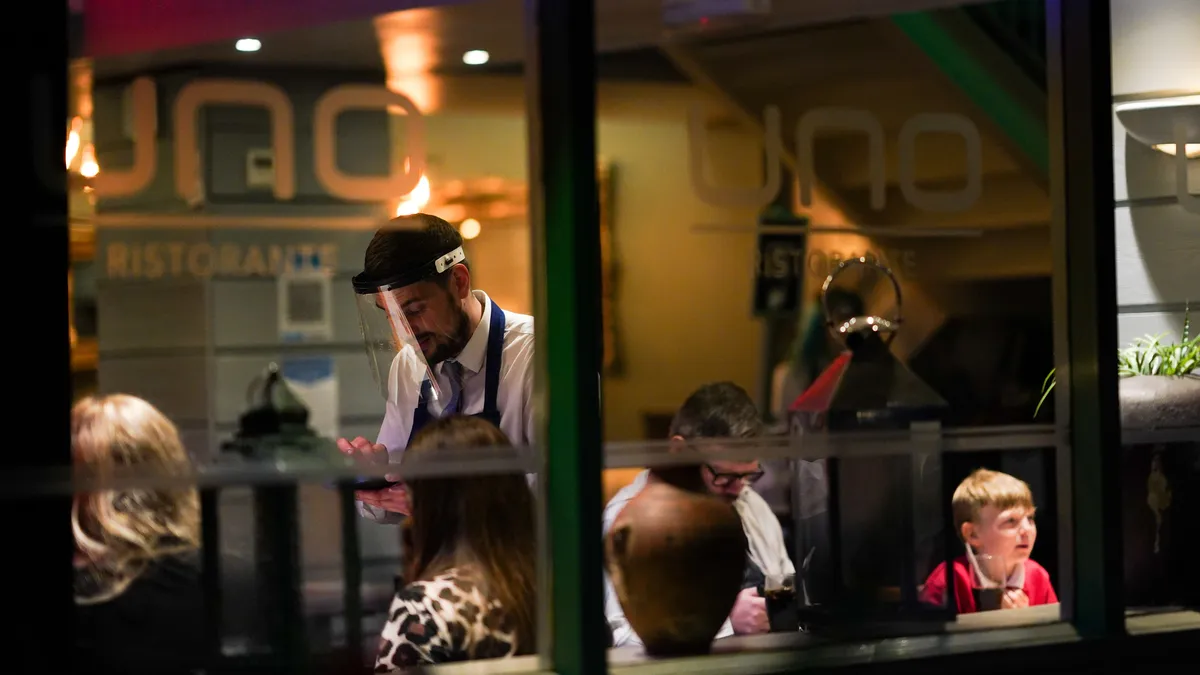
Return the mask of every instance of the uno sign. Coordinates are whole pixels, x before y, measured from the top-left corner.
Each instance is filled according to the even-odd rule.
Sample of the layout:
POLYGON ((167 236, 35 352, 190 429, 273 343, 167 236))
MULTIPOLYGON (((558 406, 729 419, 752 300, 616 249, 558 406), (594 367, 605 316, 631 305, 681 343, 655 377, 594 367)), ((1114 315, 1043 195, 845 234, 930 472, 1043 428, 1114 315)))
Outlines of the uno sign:
MULTIPOLYGON (((425 168, 424 124, 422 114, 409 98, 380 86, 349 84, 330 89, 316 103, 313 116, 314 166, 317 179, 331 195, 349 201, 382 201, 410 193, 416 187, 425 168), (398 109, 407 115, 407 157, 392 155, 390 174, 385 176, 346 175, 338 168, 336 160, 336 120, 343 112, 356 109, 398 109)), ((197 203, 203 200, 201 156, 197 148, 197 121, 199 110, 208 104, 239 105, 265 108, 270 115, 275 166, 273 193, 276 199, 287 202, 295 197, 295 129, 292 103, 282 88, 265 82, 222 79, 200 79, 188 83, 177 94, 173 108, 175 150, 174 163, 176 191, 187 203, 197 203)), ((132 83, 131 90, 134 148, 134 165, 125 171, 107 168, 94 178, 94 188, 100 197, 132 196, 143 190, 155 176, 157 152, 156 88, 153 79, 142 77, 132 83)))
MULTIPOLYGON (((937 212, 961 212, 969 209, 977 203, 982 191, 982 162, 981 139, 977 126, 967 117, 950 113, 920 113, 907 120, 899 132, 898 143, 900 189, 906 201, 918 209, 937 212), (915 140, 921 133, 951 133, 962 137, 966 150, 966 185, 958 191, 933 191, 920 188, 915 181, 915 140)), ((795 149, 801 204, 806 207, 812 206, 812 189, 815 179, 813 145, 816 132, 821 129, 841 129, 861 132, 867 136, 869 151, 870 205, 873 210, 882 210, 886 204, 886 164, 884 148, 885 139, 883 125, 870 111, 829 107, 810 110, 799 119, 795 133, 795 149)), ((770 204, 778 193, 781 183, 781 159, 783 148, 779 107, 769 105, 764 112, 766 167, 766 184, 759 188, 732 188, 709 185, 704 175, 705 119, 703 107, 696 105, 689 110, 688 127, 689 176, 696 195, 705 202, 718 207, 760 209, 770 204)))

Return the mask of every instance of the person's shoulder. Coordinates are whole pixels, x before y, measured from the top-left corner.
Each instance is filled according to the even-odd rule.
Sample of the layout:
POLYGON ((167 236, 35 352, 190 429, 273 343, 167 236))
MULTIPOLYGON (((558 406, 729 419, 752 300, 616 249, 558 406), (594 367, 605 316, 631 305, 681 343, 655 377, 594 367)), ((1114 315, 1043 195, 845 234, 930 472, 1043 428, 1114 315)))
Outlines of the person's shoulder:
POLYGON ((199 581, 202 573, 202 564, 200 552, 195 548, 189 547, 160 556, 150 568, 156 574, 167 576, 186 582, 199 581))
POLYGON ((470 604, 471 592, 464 590, 464 583, 455 569, 429 579, 411 582, 397 591, 392 603, 388 619, 381 632, 379 652, 376 660, 377 672, 389 671, 421 665, 461 660, 468 656, 455 643, 455 634, 468 639, 471 633, 465 624, 464 608, 470 604))
POLYGON ((928 576, 925 582, 925 586, 936 586, 940 587, 945 586, 945 574, 946 562, 941 560, 928 576))
POLYGON ((535 347, 535 339, 533 321, 533 317, 522 314, 506 312, 505 334, 503 339, 505 359, 531 367, 533 360, 533 351, 535 347))
POLYGON ((760 494, 752 487, 746 486, 737 497, 754 511, 759 512, 765 511, 774 514, 764 497, 760 494))
POLYGON ((513 312, 505 311, 505 326, 506 332, 518 336, 527 336, 532 337, 534 333, 534 317, 530 315, 513 312))
POLYGON ((1026 577, 1031 578, 1035 577, 1041 580, 1049 581, 1049 572, 1039 563, 1031 558, 1027 558, 1024 563, 1026 577))
POLYGON ((636 497, 645 486, 649 471, 642 471, 627 485, 618 490, 605 506, 602 513, 603 529, 606 533, 626 505, 636 497))
POLYGON ((436 616, 444 618, 453 616, 460 597, 464 594, 463 586, 457 573, 452 570, 429 579, 411 582, 400 589, 396 594, 392 612, 393 616, 405 615, 423 620, 436 616))
MULTIPOLYGON (((952 560, 952 572, 954 576, 959 578, 970 579, 970 568, 968 560, 965 556, 961 556, 952 560)), ((932 583, 943 586, 945 585, 946 561, 939 562, 927 579, 926 584, 932 583)))

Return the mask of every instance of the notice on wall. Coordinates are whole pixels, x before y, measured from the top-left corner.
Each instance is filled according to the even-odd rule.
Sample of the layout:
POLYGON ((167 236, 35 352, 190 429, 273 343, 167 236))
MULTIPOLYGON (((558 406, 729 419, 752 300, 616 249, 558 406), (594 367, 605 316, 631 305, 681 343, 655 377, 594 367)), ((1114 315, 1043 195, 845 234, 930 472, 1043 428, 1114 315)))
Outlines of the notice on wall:
POLYGON ((330 269, 324 266, 320 253, 315 250, 307 254, 296 252, 282 273, 277 278, 277 294, 278 326, 281 342, 288 343, 323 341, 331 339, 333 334, 332 315, 332 275, 330 269))
POLYGON ((333 439, 339 438, 339 419, 338 382, 332 356, 305 356, 301 357, 285 358, 281 366, 281 374, 294 393, 302 400, 309 410, 309 426, 320 436, 333 439))

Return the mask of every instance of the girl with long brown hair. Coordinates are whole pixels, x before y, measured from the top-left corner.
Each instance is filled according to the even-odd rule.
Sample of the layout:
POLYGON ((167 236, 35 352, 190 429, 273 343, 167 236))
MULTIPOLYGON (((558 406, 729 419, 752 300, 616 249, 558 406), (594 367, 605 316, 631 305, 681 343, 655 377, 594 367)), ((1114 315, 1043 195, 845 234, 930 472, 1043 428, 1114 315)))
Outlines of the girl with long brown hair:
MULTIPOLYGON (((404 524, 404 577, 408 584, 395 595, 383 633, 375 672, 426 664, 527 654, 535 651, 535 613, 536 547, 533 498, 524 474, 417 479, 409 483, 412 514, 404 524)), ((421 431, 406 450, 404 463, 431 458, 452 459, 472 448, 510 445, 508 438, 494 425, 477 417, 453 416, 436 420, 421 431)))

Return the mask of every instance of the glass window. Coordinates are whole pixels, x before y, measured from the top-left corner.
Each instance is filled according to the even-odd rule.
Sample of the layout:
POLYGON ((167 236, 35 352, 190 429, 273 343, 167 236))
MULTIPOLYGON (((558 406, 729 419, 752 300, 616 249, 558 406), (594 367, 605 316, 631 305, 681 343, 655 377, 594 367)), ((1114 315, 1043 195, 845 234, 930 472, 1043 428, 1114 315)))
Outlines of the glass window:
POLYGON ((1188 567, 1184 530, 1198 517, 1195 495, 1200 477, 1200 304, 1200 283, 1188 252, 1200 247, 1200 136, 1189 135, 1187 123, 1180 126, 1182 137, 1175 137, 1175 123, 1200 116, 1200 102, 1194 78, 1171 65, 1200 57, 1187 22, 1200 18, 1200 9, 1187 3, 1167 2, 1142 5, 1124 0, 1112 0, 1112 69, 1113 147, 1117 280, 1117 326, 1120 418, 1122 427, 1121 480, 1121 523, 1124 546, 1124 599, 1129 608, 1128 628, 1132 632, 1173 625, 1179 607, 1195 607, 1200 591, 1188 567))
MULTIPOLYGON (((177 429, 190 460, 204 474, 199 539, 211 650, 224 665, 349 662, 372 667, 381 650, 386 666, 456 656, 536 655, 538 513, 519 514, 523 501, 514 498, 469 520, 445 499, 487 504, 504 467, 522 478, 539 470, 527 451, 534 441, 533 284, 528 198, 523 15, 519 4, 478 1, 368 15, 356 7, 319 13, 292 30, 264 30, 261 17, 234 9, 217 24, 187 24, 182 12, 159 17, 158 31, 97 16, 89 24, 93 58, 73 64, 67 153, 72 189, 72 266, 76 393, 134 395, 160 411, 177 429), (523 459, 448 461, 435 452, 429 466, 405 467, 413 518, 356 503, 338 444, 382 444, 396 463, 425 420, 456 411, 497 423, 523 459), (480 602, 469 637, 405 635, 397 592, 406 589, 409 614, 431 624, 466 608, 440 594, 452 573, 495 582, 480 602), (492 601, 516 605, 501 627, 482 628, 492 601), (391 224, 422 231, 373 239, 392 217, 430 215, 391 224), (488 533, 478 529, 507 513, 510 517, 488 533), (486 464, 475 483, 462 476, 486 464), (496 555, 518 548, 500 567, 496 555)), ((479 445, 477 432, 444 432, 447 444, 479 445)), ((385 478, 378 466, 365 477, 385 478)))
MULTIPOLYGON (((1072 560, 1058 458, 1066 446, 1055 433, 1053 407, 1038 410, 1044 383, 1055 362, 1055 324, 1046 75, 1045 8, 1042 3, 973 3, 905 13, 865 12, 832 3, 709 4, 678 2, 644 15, 598 13, 597 96, 606 353, 604 395, 609 591, 607 610, 619 661, 707 649, 708 639, 679 646, 686 631, 706 633, 718 652, 815 645, 887 634, 930 633, 1059 621, 1059 593, 1072 560), (689 460, 705 490, 732 502, 742 521, 749 557, 720 572, 718 537, 689 539, 652 515, 646 502, 677 499, 641 469, 689 460), (778 575, 788 576, 800 617, 777 608, 778 575), (716 617, 702 628, 682 618, 706 612, 716 617), (720 601, 691 590, 720 587, 720 601), (754 422, 738 416, 743 403, 751 404, 754 422), (632 37, 654 36, 652 49, 632 37), (775 630, 769 641, 749 637, 775 630)), ((702 508, 681 506, 680 529, 720 520, 702 508)))
POLYGON ((1130 635, 1196 627, 1196 593, 1185 533, 1199 503, 1197 249, 1196 88, 1178 64, 1199 61, 1189 0, 1111 0, 1111 93, 1087 58, 1109 15, 1105 3, 939 0, 894 3, 595 0, 587 17, 566 3, 472 0, 372 14, 389 3, 349 3, 284 11, 133 10, 98 0, 72 4, 72 31, 83 25, 87 55, 69 63, 67 133, 74 484, 41 474, 15 488, 75 490, 75 622, 98 664, 129 658, 241 672, 302 669, 352 672, 469 657, 506 672, 590 671, 607 645, 609 671, 678 669, 677 657, 705 655, 712 672, 767 672, 939 656, 985 672, 1014 644, 1074 642, 1097 666, 1116 650, 1080 637, 1130 635), (191 629, 135 638, 119 618, 132 614, 191 629), (1107 204, 1107 126, 1096 146, 1097 110, 1113 120, 1113 204, 1107 204), (569 52, 595 34, 594 77, 569 52), (1094 376, 1114 345, 1120 380, 1094 376), (1116 279, 1090 255, 1116 249, 1116 279), (1124 570, 1112 568, 1119 533, 1124 570))

